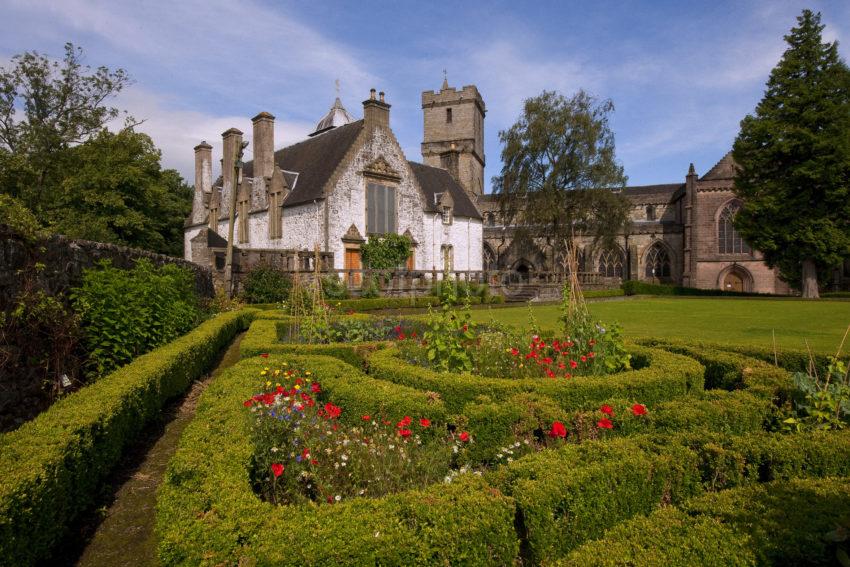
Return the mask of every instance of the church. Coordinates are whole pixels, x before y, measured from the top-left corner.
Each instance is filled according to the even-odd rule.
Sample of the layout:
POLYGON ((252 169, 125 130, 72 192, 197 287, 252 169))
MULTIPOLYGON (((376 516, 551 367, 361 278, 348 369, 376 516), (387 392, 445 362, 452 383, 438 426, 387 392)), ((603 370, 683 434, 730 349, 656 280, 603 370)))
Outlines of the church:
MULTIPOLYGON (((264 111, 253 117, 253 160, 244 164, 241 180, 232 179, 243 133, 234 127, 223 133, 221 172, 214 182, 212 168, 212 147, 204 142, 195 147, 195 191, 192 211, 184 227, 185 258, 223 273, 231 191, 236 191, 234 272, 244 273, 262 262, 288 270, 310 270, 318 248, 323 270, 341 274, 353 288, 359 286, 362 266, 360 247, 371 236, 393 233, 409 236, 414 249, 405 266, 409 274, 437 278, 444 272, 478 272, 476 279, 496 284, 527 282, 528 286, 547 279, 540 274, 564 271, 563 259, 555 258, 546 239, 514 240, 514 229, 501 221, 496 196, 484 193, 484 133, 485 103, 476 86, 450 87, 445 79, 439 91, 424 91, 421 96, 424 128, 420 162, 408 161, 390 127, 390 107, 383 92, 372 91, 363 104, 363 119, 355 120, 337 99, 306 140, 278 150, 274 146, 274 116, 264 111)), ((622 192, 631 204, 631 226, 619 236, 616 249, 595 248, 591 238, 579 238, 578 266, 584 281, 599 287, 615 287, 626 279, 718 290, 786 294, 792 290, 735 231, 733 220, 741 204, 733 189, 736 168, 730 152, 701 177, 691 164, 682 182, 623 188, 622 192)), ((850 259, 825 284, 833 290, 850 286, 850 259)))

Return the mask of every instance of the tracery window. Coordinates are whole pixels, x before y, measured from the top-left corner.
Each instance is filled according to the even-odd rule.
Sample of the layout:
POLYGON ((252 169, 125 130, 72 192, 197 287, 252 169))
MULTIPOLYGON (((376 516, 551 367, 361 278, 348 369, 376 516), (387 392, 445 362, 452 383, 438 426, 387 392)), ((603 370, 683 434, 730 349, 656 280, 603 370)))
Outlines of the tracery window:
POLYGON ((666 246, 659 242, 655 242, 650 248, 646 255, 645 268, 645 275, 647 279, 666 279, 671 277, 671 260, 666 246))
POLYGON ((488 271, 492 271, 496 269, 496 257, 494 252, 489 245, 485 243, 483 247, 483 263, 484 269, 488 271))
POLYGON ((623 277, 623 270, 625 263, 625 253, 620 249, 614 250, 604 250, 599 257, 597 268, 599 274, 606 277, 623 277))
POLYGON ((736 202, 732 202, 725 206, 720 215, 718 221, 718 250, 720 254, 748 254, 752 252, 751 248, 742 238, 735 228, 733 222, 736 215, 740 209, 740 204, 736 202))

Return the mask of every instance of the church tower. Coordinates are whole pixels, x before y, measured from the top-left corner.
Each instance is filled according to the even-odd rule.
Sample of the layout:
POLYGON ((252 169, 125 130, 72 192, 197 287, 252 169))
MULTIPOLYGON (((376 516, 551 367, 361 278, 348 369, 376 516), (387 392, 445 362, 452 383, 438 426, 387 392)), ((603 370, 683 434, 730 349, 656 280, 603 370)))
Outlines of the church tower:
POLYGON ((429 91, 422 92, 422 106, 424 118, 424 139, 422 145, 422 155, 424 164, 448 170, 474 201, 483 193, 485 164, 483 139, 484 117, 486 111, 484 101, 475 85, 464 86, 460 91, 450 86, 445 78, 439 92, 429 91))

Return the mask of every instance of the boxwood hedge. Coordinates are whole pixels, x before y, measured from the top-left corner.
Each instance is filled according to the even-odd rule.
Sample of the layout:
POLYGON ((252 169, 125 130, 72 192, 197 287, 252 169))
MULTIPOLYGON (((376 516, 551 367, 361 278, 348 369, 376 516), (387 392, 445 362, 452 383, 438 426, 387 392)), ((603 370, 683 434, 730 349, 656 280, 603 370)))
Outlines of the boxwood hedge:
POLYGON ((98 381, 59 401, 48 410, 16 430, 0 436, 0 555, 5 563, 17 565, 31 564, 50 555, 51 550, 64 536, 76 517, 92 505, 100 484, 120 458, 124 449, 148 423, 157 417, 164 403, 185 390, 192 381, 210 369, 222 351, 236 334, 247 327, 256 311, 248 309, 219 315, 165 346, 156 349, 98 381))

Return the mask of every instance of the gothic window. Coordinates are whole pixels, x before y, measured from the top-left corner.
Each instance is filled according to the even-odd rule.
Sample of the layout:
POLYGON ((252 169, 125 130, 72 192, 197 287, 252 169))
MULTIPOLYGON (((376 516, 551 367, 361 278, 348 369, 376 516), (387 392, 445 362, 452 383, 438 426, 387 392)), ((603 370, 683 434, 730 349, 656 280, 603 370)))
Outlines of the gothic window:
POLYGON ((452 123, 452 110, 451 108, 447 108, 446 111, 446 123, 452 123))
POLYGON ((739 202, 732 202, 725 206, 720 215, 718 221, 718 250, 720 254, 748 254, 752 252, 751 248, 741 237, 735 228, 733 222, 736 215, 740 208, 739 202))
POLYGON ((368 234, 376 234, 395 233, 397 216, 396 211, 396 195, 395 188, 385 185, 371 182, 367 184, 367 225, 366 229, 368 234))
POLYGON ((646 208, 646 219, 649 221, 655 221, 656 219, 656 213, 655 206, 653 205, 648 205, 646 208))
POLYGON ((605 250, 600 254, 598 262, 598 273, 603 276, 608 277, 618 277, 622 278, 625 264, 625 253, 619 248, 615 250, 605 250))
POLYGON ((667 279, 671 278, 671 263, 670 256, 665 245, 659 242, 655 242, 650 248, 646 255, 645 268, 645 277, 648 279, 667 279))
POLYGON ((492 247, 485 243, 483 247, 483 266, 486 271, 492 271, 496 270, 496 257, 493 251, 492 247))

